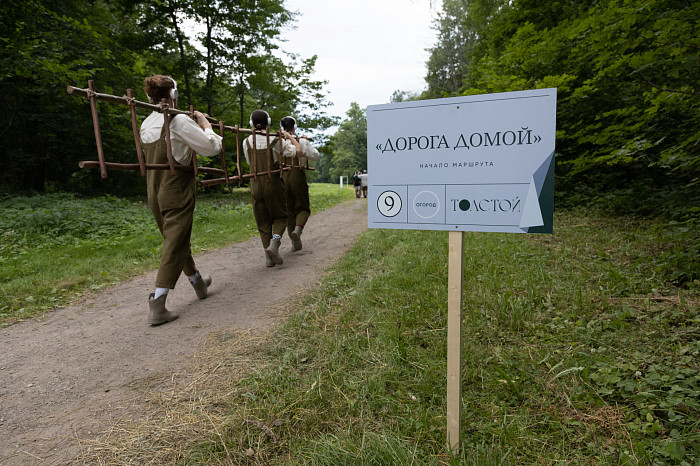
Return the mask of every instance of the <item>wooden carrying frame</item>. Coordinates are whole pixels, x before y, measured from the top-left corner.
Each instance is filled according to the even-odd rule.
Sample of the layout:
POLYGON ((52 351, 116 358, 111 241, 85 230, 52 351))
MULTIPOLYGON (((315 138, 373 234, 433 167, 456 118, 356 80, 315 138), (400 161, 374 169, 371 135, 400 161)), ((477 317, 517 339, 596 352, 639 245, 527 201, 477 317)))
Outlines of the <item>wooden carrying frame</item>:
MULTIPOLYGON (((269 126, 264 132, 227 125, 211 117, 206 118, 217 129, 222 139, 226 132, 234 133, 236 137, 236 175, 232 176, 228 171, 225 145, 222 140, 221 159, 223 168, 197 167, 196 154, 192 155, 192 166, 181 165, 174 162, 172 155, 169 123, 171 115, 184 114, 192 117, 194 110, 193 105, 188 112, 169 107, 165 100, 155 104, 138 101, 133 98, 131 89, 127 89, 126 96, 119 97, 113 95, 94 92, 93 80, 88 80, 88 88, 83 89, 67 85, 67 93, 88 99, 90 104, 98 157, 97 161, 79 161, 79 168, 100 168, 101 178, 107 178, 107 169, 120 170, 139 170, 144 177, 147 170, 168 170, 173 174, 177 171, 192 171, 196 177, 198 173, 217 175, 221 177, 197 181, 199 186, 208 186, 227 184, 261 176, 271 177, 278 172, 280 177, 284 171, 291 170, 294 165, 286 166, 285 157, 281 156, 280 167, 274 170, 271 163, 272 159, 269 126), (129 106, 131 122, 135 143, 138 163, 118 163, 106 161, 103 149, 97 107, 97 100, 129 106), (148 164, 144 162, 136 113, 136 108, 160 112, 164 114, 165 135, 168 164, 148 164), (253 134, 253 144, 257 135, 266 137, 267 145, 268 168, 266 172, 241 174, 240 134, 253 134)), ((271 133, 279 138, 280 148, 282 150, 282 140, 280 132, 271 133)), ((255 167, 255 152, 253 150, 251 167, 255 167)), ((307 159, 306 167, 299 165, 295 167, 310 170, 307 159)))

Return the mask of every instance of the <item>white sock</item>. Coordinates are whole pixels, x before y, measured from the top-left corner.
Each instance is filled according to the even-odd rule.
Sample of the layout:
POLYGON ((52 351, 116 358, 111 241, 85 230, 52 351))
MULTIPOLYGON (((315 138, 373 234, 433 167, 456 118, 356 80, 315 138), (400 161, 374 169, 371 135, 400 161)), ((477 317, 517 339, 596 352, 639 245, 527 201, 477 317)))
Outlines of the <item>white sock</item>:
POLYGON ((152 299, 157 299, 161 296, 163 295, 167 295, 170 289, 168 288, 161 288, 157 287, 154 294, 154 298, 152 299))
POLYGON ((277 234, 273 234, 273 237, 271 238, 276 239, 281 239, 281 235, 277 234))
POLYGON ((197 283, 200 277, 200 275, 198 271, 193 275, 192 276, 188 276, 188 278, 191 284, 193 284, 193 285, 197 283))

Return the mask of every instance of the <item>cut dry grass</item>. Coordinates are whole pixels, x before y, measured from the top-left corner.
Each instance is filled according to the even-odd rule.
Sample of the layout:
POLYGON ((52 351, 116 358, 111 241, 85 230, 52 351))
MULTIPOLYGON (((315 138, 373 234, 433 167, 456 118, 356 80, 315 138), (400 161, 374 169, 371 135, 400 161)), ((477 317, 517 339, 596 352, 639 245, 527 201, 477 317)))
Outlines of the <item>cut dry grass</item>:
MULTIPOLYGON (((280 326, 272 326, 238 330, 216 331, 209 334, 201 350, 194 354, 188 372, 150 376, 131 383, 128 388, 133 398, 142 401, 132 408, 128 417, 124 416, 108 426, 94 439, 79 439, 82 449, 78 460, 86 464, 114 465, 129 464, 171 464, 192 462, 191 450, 193 438, 201 450, 219 452, 224 456, 197 457, 195 463, 208 462, 215 464, 240 464, 254 458, 254 450, 229 450, 227 438, 233 435, 244 436, 247 442, 254 437, 259 444, 280 441, 273 429, 279 427, 280 420, 265 421, 244 413, 231 419, 231 398, 241 394, 240 382, 243 377, 270 364, 269 345, 280 326)), ((273 314, 281 321, 299 308, 304 294, 299 293, 276 305, 273 314)))

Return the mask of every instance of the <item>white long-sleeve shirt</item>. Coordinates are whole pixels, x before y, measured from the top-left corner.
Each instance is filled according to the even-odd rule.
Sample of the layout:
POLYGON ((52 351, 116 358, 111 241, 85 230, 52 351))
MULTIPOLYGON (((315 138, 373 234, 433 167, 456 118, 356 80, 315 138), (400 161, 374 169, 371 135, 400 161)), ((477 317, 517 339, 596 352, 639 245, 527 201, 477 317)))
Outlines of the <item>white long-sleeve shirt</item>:
MULTIPOLYGON (((282 150, 283 157, 292 157, 296 155, 296 148, 289 140, 283 139, 282 150)), ((265 135, 257 134, 255 136, 255 144, 257 149, 267 149, 267 138, 265 135)), ((249 145, 252 149, 253 137, 252 135, 244 140, 243 147, 244 155, 247 162, 250 166, 250 160, 248 151, 249 145)), ((271 149, 273 160, 276 162, 280 162, 280 151, 279 140, 273 144, 271 149)), ((270 142, 272 143, 275 138, 271 135, 270 142)))
MULTIPOLYGON (((203 130, 194 120, 183 114, 178 114, 170 119, 170 134, 172 154, 175 161, 183 165, 190 165, 193 151, 205 157, 210 157, 220 153, 223 139, 210 128, 203 130)), ((154 142, 160 138, 164 120, 163 113, 153 112, 141 123, 140 134, 142 144, 154 142)))
POLYGON ((312 161, 316 161, 320 160, 320 154, 318 150, 311 144, 309 140, 304 138, 300 138, 299 143, 303 151, 303 155, 299 157, 301 165, 305 165, 305 159, 312 161))

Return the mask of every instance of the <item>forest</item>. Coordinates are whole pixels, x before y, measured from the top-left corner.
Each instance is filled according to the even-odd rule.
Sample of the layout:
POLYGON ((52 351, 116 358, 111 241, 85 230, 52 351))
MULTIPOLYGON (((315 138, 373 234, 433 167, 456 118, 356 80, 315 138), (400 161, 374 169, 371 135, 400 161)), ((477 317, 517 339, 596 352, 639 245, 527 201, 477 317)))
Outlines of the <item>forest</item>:
POLYGON ((613 209, 617 203, 638 212, 662 208, 667 210, 692 199, 697 201, 699 167, 700 103, 698 96, 700 71, 698 25, 700 13, 697 3, 689 1, 642 0, 569 2, 559 1, 445 0, 437 26, 438 40, 427 65, 428 89, 420 98, 428 98, 553 87, 558 88, 557 129, 557 187, 562 201, 568 204, 604 197, 613 209))
MULTIPOLYGON (((134 173, 116 173, 101 181, 97 173, 76 170, 78 160, 95 160, 95 143, 89 105, 65 92, 68 85, 85 88, 92 79, 98 92, 121 96, 131 87, 137 100, 147 101, 143 87, 144 77, 154 74, 172 75, 179 83, 179 108, 192 106, 232 125, 248 126, 248 117, 255 108, 266 108, 275 122, 287 115, 297 115, 300 127, 324 129, 336 122, 323 111, 327 104, 324 83, 311 79, 317 57, 304 57, 280 50, 278 39, 283 28, 289 26, 296 14, 286 9, 282 0, 199 1, 195 0, 144 1, 132 0, 102 1, 46 0, 31 3, 11 0, 0 5, 0 28, 2 75, 0 79, 0 98, 5 110, 0 118, 3 172, 0 176, 0 193, 69 191, 87 194, 141 194, 144 182, 134 173)), ((113 162, 134 162, 134 144, 127 112, 123 108, 100 102, 99 112, 105 151, 113 162)))
MULTIPOLYGON (((676 246, 667 251, 667 259, 674 264, 673 280, 681 284, 698 277, 700 248, 700 100, 697 95, 700 90, 700 5, 693 1, 633 0, 536 1, 532 0, 444 0, 435 24, 436 40, 425 68, 427 89, 421 93, 398 90, 391 97, 392 102, 557 87, 557 120, 555 208, 595 207, 611 215, 640 215, 667 220, 669 241, 676 246)), ((352 108, 331 141, 325 163, 330 165, 331 180, 359 165, 367 154, 354 150, 366 144, 361 109, 352 108)))
MULTIPOLYGON (((597 0, 536 2, 532 0, 444 0, 434 22, 435 38, 426 67, 426 88, 421 92, 398 90, 387 99, 396 101, 557 87, 556 207, 595 206, 609 213, 653 216, 668 220, 670 241, 684 245, 680 252, 669 253, 676 264, 675 281, 683 283, 696 278, 700 253, 699 230, 700 118, 700 45, 698 4, 689 0, 597 0)), ((338 128, 330 137, 318 136, 322 158, 311 179, 329 181, 366 166, 366 125, 364 109, 353 103, 343 122, 325 113, 330 98, 322 81, 312 80, 316 57, 304 57, 279 49, 279 36, 299 13, 286 10, 283 0, 198 1, 194 0, 88 2, 45 0, 30 3, 8 0, 0 8, 1 63, 0 96, 5 111, 0 115, 1 164, 0 195, 66 191, 90 195, 106 193, 128 195, 143 193, 143 182, 136 172, 114 174, 103 181, 95 171, 76 169, 78 160, 95 160, 95 146, 88 104, 64 92, 67 85, 82 87, 92 78, 100 92, 119 94, 132 87, 136 98, 144 101, 143 77, 157 72, 179 77, 182 109, 191 105, 231 124, 247 125, 247 115, 256 107, 268 108, 274 121, 287 114, 299 115, 299 127, 321 131, 338 128)), ((125 109, 102 103, 99 107, 105 148, 114 162, 134 161, 134 147, 125 109)))

